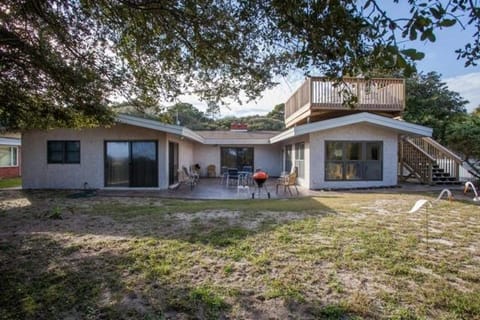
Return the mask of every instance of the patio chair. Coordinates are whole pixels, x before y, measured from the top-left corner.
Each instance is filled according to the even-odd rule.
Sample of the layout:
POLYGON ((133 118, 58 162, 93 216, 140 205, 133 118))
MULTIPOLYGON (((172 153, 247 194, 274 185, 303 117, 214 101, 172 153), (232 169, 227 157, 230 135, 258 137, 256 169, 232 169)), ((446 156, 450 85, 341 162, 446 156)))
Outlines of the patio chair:
POLYGON ((224 166, 221 167, 221 173, 220 171, 221 178, 220 183, 222 184, 226 183, 228 175, 228 167, 224 166))
POLYGON ((249 181, 249 175, 251 178, 251 174, 245 173, 238 175, 237 184, 237 194, 244 193, 245 193, 248 195, 250 194, 249 181))
POLYGON ((195 186, 198 180, 198 175, 196 175, 191 172, 189 172, 185 166, 182 166, 183 173, 186 178, 186 183, 190 184, 189 185, 192 190, 195 186))
POLYGON ((248 166, 243 166, 241 171, 242 175, 242 178, 245 180, 246 184, 250 184, 249 185, 253 184, 253 178, 252 180, 253 170, 253 166, 247 165, 248 166))
POLYGON ((227 173, 226 183, 227 187, 231 185, 229 184, 233 181, 236 181, 238 186, 238 181, 240 177, 239 173, 237 168, 228 168, 227 173))
POLYGON ((253 173, 253 167, 249 165, 245 166, 243 166, 242 169, 242 171, 247 172, 253 173))
POLYGON ((216 176, 216 166, 212 164, 207 166, 207 176, 210 178, 215 178, 216 176))
POLYGON ((200 178, 199 171, 199 165, 197 168, 197 165, 191 165, 189 168, 188 175, 194 179, 195 183, 198 182, 199 178, 200 178))
POLYGON ((279 186, 283 186, 284 187, 284 191, 285 193, 288 188, 290 195, 293 195, 290 186, 294 186, 298 197, 299 193, 296 183, 298 172, 296 167, 294 167, 289 174, 283 177, 280 177, 277 181, 276 188, 276 192, 278 195, 278 190, 279 186))
POLYGON ((168 187, 168 190, 172 191, 176 191, 183 185, 189 185, 192 190, 195 184, 193 180, 189 177, 188 173, 186 173, 186 168, 183 169, 178 169, 178 181, 168 187))

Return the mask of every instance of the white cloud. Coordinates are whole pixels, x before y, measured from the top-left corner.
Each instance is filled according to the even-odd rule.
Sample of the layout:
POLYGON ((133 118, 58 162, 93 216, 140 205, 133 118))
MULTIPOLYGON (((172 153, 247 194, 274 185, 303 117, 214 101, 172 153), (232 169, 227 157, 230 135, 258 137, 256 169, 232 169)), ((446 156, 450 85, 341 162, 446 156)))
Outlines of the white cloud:
POLYGON ((457 92, 465 99, 469 101, 467 105, 467 110, 470 112, 478 106, 480 105, 480 72, 475 72, 462 75, 444 79, 450 90, 457 92))

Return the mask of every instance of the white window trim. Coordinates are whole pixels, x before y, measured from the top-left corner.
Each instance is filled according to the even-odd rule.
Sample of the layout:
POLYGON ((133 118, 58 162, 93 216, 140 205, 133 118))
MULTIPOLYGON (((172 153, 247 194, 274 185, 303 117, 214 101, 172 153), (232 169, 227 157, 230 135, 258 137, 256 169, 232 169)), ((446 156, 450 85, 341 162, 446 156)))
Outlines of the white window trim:
POLYGON ((10 154, 10 165, 1 165, 0 163, 0 168, 7 168, 18 167, 18 147, 14 146, 3 146, 1 147, 5 147, 9 148, 10 154), (12 150, 16 150, 15 151, 16 158, 14 158, 14 154, 12 151, 12 150), (16 159, 16 163, 14 165, 13 163, 14 159, 16 159))

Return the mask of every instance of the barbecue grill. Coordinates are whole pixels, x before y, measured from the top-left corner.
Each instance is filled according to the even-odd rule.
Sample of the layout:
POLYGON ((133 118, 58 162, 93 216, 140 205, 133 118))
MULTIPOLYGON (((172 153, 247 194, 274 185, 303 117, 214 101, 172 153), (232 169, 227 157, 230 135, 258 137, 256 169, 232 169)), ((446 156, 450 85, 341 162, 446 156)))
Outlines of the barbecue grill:
POLYGON ((267 196, 270 200, 270 193, 267 188, 265 182, 266 182, 268 178, 268 174, 265 172, 260 170, 254 173, 252 178, 256 185, 255 190, 252 194, 252 199, 256 198, 255 197, 256 192, 258 197, 260 197, 263 190, 263 193, 266 193, 267 196))

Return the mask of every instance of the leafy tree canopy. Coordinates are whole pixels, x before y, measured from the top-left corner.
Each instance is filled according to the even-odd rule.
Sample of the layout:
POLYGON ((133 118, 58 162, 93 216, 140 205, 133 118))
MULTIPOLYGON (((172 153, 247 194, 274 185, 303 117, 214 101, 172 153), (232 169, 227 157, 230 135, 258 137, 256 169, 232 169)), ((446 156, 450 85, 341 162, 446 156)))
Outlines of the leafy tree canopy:
POLYGON ((421 74, 411 77, 406 80, 406 91, 407 95, 406 104, 406 109, 402 117, 407 121, 428 126, 433 128, 433 137, 440 142, 446 143, 446 128, 449 123, 456 120, 456 117, 462 116, 466 114, 465 104, 469 103, 465 100, 456 92, 449 90, 445 83, 441 81, 440 75, 434 71, 426 74, 421 74))
POLYGON ((401 50, 397 44, 400 39, 434 41, 437 30, 462 23, 474 29, 474 38, 456 53, 468 65, 475 65, 480 57, 480 11, 475 1, 465 0, 447 1, 409 0, 410 13, 405 17, 393 19, 384 10, 382 1, 368 0, 361 2, 350 0, 318 1, 302 0, 287 1, 269 0, 236 1, 188 0, 158 1, 133 0, 4 0, 0 5, 0 126, 8 129, 93 126, 112 121, 112 112, 107 108, 113 96, 141 102, 142 106, 155 106, 159 99, 171 100, 181 94, 195 94, 207 101, 217 102, 226 97, 238 98, 241 92, 250 100, 274 84, 274 77, 298 68, 307 74, 311 70, 333 77, 362 74, 368 76, 370 70, 400 70, 407 74, 413 71, 414 61, 423 58, 423 54, 413 49, 401 50), (461 16, 469 17, 463 22, 461 16))
POLYGON ((283 116, 284 110, 284 104, 276 105, 272 111, 265 115, 257 115, 241 117, 230 116, 221 118, 213 119, 209 116, 208 107, 205 113, 188 103, 178 103, 168 107, 163 108, 157 107, 151 107, 139 109, 138 107, 125 103, 114 105, 113 109, 116 113, 127 114, 159 121, 170 124, 178 124, 194 130, 230 130, 232 122, 242 123, 247 124, 249 131, 261 131, 270 130, 277 131, 285 129, 283 116))
POLYGON ((465 115, 448 125, 446 131, 446 139, 449 146, 454 150, 462 154, 464 160, 471 166, 472 172, 476 177, 480 179, 480 162, 474 163, 480 160, 480 115, 472 114, 470 115, 465 115))

